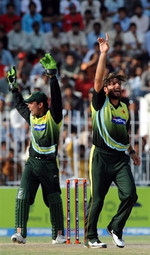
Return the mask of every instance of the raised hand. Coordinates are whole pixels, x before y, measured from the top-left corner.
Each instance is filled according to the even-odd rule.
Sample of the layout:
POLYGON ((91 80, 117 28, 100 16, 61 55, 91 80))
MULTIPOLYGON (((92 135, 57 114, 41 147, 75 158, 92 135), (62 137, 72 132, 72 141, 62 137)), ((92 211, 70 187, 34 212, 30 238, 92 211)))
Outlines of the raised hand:
POLYGON ((109 36, 106 32, 106 39, 102 38, 98 38, 98 40, 96 41, 98 41, 101 53, 104 52, 106 52, 106 54, 109 49, 109 36))
POLYGON ((16 70, 15 66, 12 66, 8 72, 7 73, 7 78, 9 86, 9 90, 12 91, 17 88, 18 88, 16 80, 16 70))
POLYGON ((44 57, 40 59, 40 62, 44 68, 46 73, 46 75, 51 76, 56 75, 57 69, 56 61, 54 59, 51 55, 50 53, 46 53, 44 57))

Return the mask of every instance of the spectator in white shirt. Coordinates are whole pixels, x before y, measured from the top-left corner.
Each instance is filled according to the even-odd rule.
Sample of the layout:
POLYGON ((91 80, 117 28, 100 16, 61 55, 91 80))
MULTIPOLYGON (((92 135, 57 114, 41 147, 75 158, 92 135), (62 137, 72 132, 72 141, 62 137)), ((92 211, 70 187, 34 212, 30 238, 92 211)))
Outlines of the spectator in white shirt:
POLYGON ((12 109, 10 112, 10 117, 11 131, 13 136, 13 140, 15 143, 16 145, 18 142, 22 142, 25 141, 26 136, 25 121, 21 115, 20 115, 16 109, 12 109))
POLYGON ((137 30, 137 27, 135 23, 131 23, 130 26, 129 31, 124 33, 124 38, 123 40, 125 45, 125 49, 128 51, 129 55, 131 54, 132 56, 136 54, 138 55, 142 55, 143 51, 142 49, 142 45, 144 40, 144 34, 137 30))
POLYGON ((72 25, 72 30, 67 33, 68 41, 70 45, 70 49, 73 51, 74 51, 82 58, 84 56, 88 49, 87 46, 86 36, 84 32, 80 30, 80 24, 78 22, 74 22, 72 25))
POLYGON ((139 3, 137 6, 136 4, 134 15, 131 17, 130 22, 134 22, 136 24, 137 28, 137 30, 143 33, 145 33, 148 29, 150 24, 150 20, 149 16, 148 16, 144 14, 143 13, 143 9, 141 5, 139 3))
POLYGON ((102 29, 102 32, 104 32, 112 30, 113 26, 113 22, 112 17, 111 18, 108 14, 108 11, 106 7, 104 6, 103 6, 99 9, 100 13, 100 19, 96 19, 96 21, 100 21, 102 29))
POLYGON ((95 21, 95 19, 93 19, 92 12, 90 9, 86 9, 88 10, 85 10, 85 12, 83 16, 84 27, 84 31, 86 35, 87 35, 93 31, 93 25, 95 21))
MULTIPOLYGON (((121 25, 119 22, 117 22, 113 24, 113 29, 112 29, 108 31, 109 37, 109 52, 112 52, 114 49, 114 45, 116 41, 118 42, 122 42, 120 43, 124 44, 123 37, 124 33, 122 30, 121 25)), ((124 46, 123 44, 123 49, 124 47, 124 46)))
POLYGON ((138 64, 135 68, 134 73, 133 71, 133 76, 129 78, 127 82, 130 89, 130 94, 129 96, 131 100, 136 100, 138 96, 139 97, 141 97, 145 94, 144 93, 142 90, 142 80, 141 78, 143 70, 141 66, 139 65, 138 64))
POLYGON ((91 10, 93 17, 94 18, 98 18, 100 17, 100 13, 99 10, 101 6, 101 5, 100 1, 94 0, 83 0, 81 3, 81 13, 83 17, 86 10, 91 10))
MULTIPOLYGON (((49 79, 49 77, 45 75, 45 70, 42 75, 38 77, 34 83, 34 85, 33 90, 35 91, 36 89, 40 89, 39 90, 47 95, 50 95, 49 79)), ((49 100, 50 100, 50 99, 48 96, 49 100)))
POLYGON ((22 30, 21 21, 18 20, 13 22, 13 29, 7 34, 8 40, 8 49, 12 54, 15 58, 19 52, 22 51, 28 51, 30 48, 30 43, 29 45, 27 34, 22 30))
POLYGON ((40 32, 40 25, 38 21, 34 21, 32 26, 33 28, 33 33, 32 31, 29 35, 28 33, 28 38, 30 45, 30 52, 34 54, 36 54, 37 50, 40 49, 45 50, 45 44, 44 46, 45 40, 45 34, 42 32, 40 32))
POLYGON ((61 46, 63 43, 67 43, 67 37, 65 33, 61 32, 60 28, 58 24, 54 23, 53 25, 52 23, 52 31, 45 34, 45 49, 47 52, 51 52, 53 55, 58 64, 59 61, 60 63, 60 56, 61 46))

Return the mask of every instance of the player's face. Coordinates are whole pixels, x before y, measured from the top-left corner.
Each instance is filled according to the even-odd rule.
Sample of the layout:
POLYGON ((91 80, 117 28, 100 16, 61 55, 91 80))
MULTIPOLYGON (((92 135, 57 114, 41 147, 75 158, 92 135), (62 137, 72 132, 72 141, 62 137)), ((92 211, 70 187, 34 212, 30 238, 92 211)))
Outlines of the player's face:
POLYGON ((34 102, 28 103, 28 107, 33 117, 34 116, 41 116, 41 103, 38 104, 35 100, 34 102))
POLYGON ((107 86, 107 87, 104 88, 104 90, 107 96, 108 95, 110 98, 115 99, 119 99, 121 96, 121 81, 116 78, 113 78, 107 86))

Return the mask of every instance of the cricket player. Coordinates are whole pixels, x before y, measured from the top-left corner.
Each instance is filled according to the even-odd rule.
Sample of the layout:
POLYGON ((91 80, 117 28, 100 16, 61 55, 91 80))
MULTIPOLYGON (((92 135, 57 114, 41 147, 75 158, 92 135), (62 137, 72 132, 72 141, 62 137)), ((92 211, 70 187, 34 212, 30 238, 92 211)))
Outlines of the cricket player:
POLYGON ((124 76, 114 73, 110 73, 104 78, 107 57, 107 53, 109 49, 109 38, 107 33, 106 35, 106 39, 102 38, 98 38, 100 50, 100 55, 95 76, 94 89, 91 108, 92 112, 93 138, 93 143, 90 158, 90 170, 91 192, 90 200, 88 206, 86 221, 86 239, 85 246, 92 248, 106 248, 107 244, 100 241, 98 237, 97 228, 97 224, 100 213, 103 207, 104 199, 113 181, 117 185, 120 204, 117 212, 108 225, 107 230, 112 237, 114 242, 117 247, 123 248, 125 244, 123 238, 122 240, 123 229, 130 214, 133 206, 137 200, 136 188, 132 173, 131 174, 130 160, 130 156, 133 161, 134 165, 140 166, 140 159, 139 157, 130 144, 128 132, 129 122, 129 113, 126 104, 120 101, 121 93, 121 85, 125 80, 124 76))
POLYGON ((15 234, 12 235, 11 240, 14 242, 25 244, 26 243, 27 229, 27 224, 30 205, 34 204, 36 193, 40 184, 42 189, 43 197, 44 201, 50 212, 50 217, 52 228, 52 244, 62 243, 66 242, 64 235, 64 221, 62 201, 60 194, 61 192, 59 181, 59 171, 57 159, 58 142, 60 129, 62 121, 62 105, 61 94, 57 78, 56 77, 57 68, 56 63, 52 56, 48 52, 40 61, 44 68, 46 73, 50 78, 51 101, 50 110, 48 107, 48 98, 43 92, 35 92, 28 98, 25 101, 20 93, 19 93, 16 80, 16 72, 15 67, 11 67, 7 77, 8 79, 9 85, 13 95, 13 101, 16 108, 22 117, 26 120, 30 127, 30 132, 31 138, 29 152, 29 157, 25 165, 25 168, 22 175, 20 187, 19 187, 16 199, 15 226, 15 234))

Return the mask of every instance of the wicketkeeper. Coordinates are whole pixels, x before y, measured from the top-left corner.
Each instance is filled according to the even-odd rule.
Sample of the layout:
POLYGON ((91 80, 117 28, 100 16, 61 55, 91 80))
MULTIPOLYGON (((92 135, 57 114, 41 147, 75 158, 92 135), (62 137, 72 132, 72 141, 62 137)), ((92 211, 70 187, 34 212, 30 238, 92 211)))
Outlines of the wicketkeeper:
POLYGON ((59 171, 57 158, 58 142, 60 129, 62 122, 62 105, 61 94, 57 78, 56 79, 57 68, 56 63, 52 56, 47 52, 40 62, 44 68, 46 73, 50 78, 51 104, 49 109, 48 107, 47 96, 41 92, 34 92, 28 99, 24 100, 21 94, 19 93, 16 80, 16 71, 15 67, 11 67, 10 71, 8 71, 8 82, 13 95, 13 101, 16 108, 22 117, 26 120, 30 127, 30 134, 31 138, 29 152, 29 157, 25 165, 25 168, 22 175, 20 187, 19 187, 16 199, 15 226, 15 234, 12 234, 11 241, 26 244, 27 228, 27 224, 30 206, 34 203, 35 196, 39 186, 41 184, 43 199, 47 207, 49 207, 50 213, 50 218, 52 226, 52 244, 61 243, 65 243, 66 241, 64 237, 64 223, 63 210, 59 180, 59 171))

